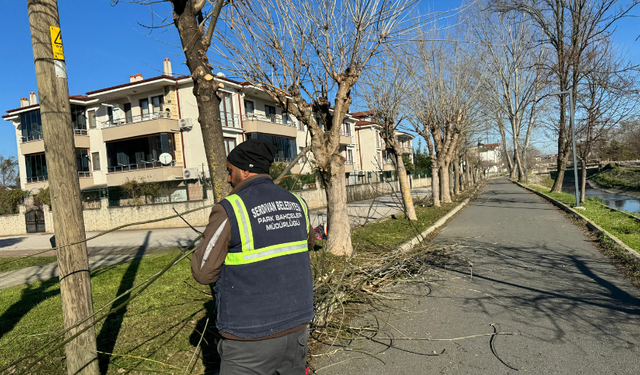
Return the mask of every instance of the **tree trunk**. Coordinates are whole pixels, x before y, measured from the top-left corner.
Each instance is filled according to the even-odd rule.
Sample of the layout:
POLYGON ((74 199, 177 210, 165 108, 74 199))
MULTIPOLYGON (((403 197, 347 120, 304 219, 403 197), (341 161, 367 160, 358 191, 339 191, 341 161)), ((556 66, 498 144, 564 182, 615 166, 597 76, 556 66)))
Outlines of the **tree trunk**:
POLYGON ((567 156, 563 157, 558 156, 557 161, 558 170, 557 171, 557 177, 552 187, 551 192, 561 192, 562 187, 564 178, 565 170, 566 172, 567 164, 568 154, 565 155, 567 156))
POLYGON ((230 192, 231 188, 227 182, 226 159, 223 133, 220 115, 220 105, 221 99, 218 95, 218 89, 225 86, 215 81, 212 67, 206 54, 209 46, 206 40, 204 27, 199 27, 197 18, 200 12, 194 9, 194 0, 182 0, 180 1, 172 1, 174 8, 174 23, 179 33, 186 60, 194 85, 193 92, 197 103, 204 147, 213 187, 214 201, 217 202, 223 199, 230 192))
POLYGON ((580 201, 582 204, 585 200, 586 177, 587 168, 586 167, 586 160, 580 160, 581 167, 580 188, 580 201))
POLYGON ((436 160, 433 156, 431 159, 431 163, 432 179, 431 183, 432 191, 433 205, 436 207, 441 207, 440 198, 440 189, 439 172, 439 168, 436 160))
POLYGON ((523 182, 524 180, 524 172, 523 168, 522 161, 517 143, 518 142, 514 142, 514 150, 515 148, 514 156, 516 161, 516 165, 518 173, 518 182, 523 182))
POLYGON ((465 164, 465 177, 467 186, 470 188, 473 183, 471 178, 470 167, 468 160, 465 164))
POLYGON ((455 195, 459 195, 462 190, 461 186, 462 178, 460 171, 460 165, 459 160, 456 160, 454 164, 455 184, 454 189, 454 193, 455 195))
POLYGON ((510 178, 512 179, 516 179, 518 175, 519 171, 519 169, 517 163, 517 159, 518 161, 516 150, 514 150, 513 156, 512 158, 513 162, 512 169, 510 174, 510 178))
POLYGON ((400 150, 395 150, 395 155, 396 167, 399 179, 401 193, 405 210, 406 215, 408 219, 413 221, 417 220, 417 218, 413 201, 411 194, 409 181, 403 161, 401 152, 397 152, 400 150))
POLYGON ((511 177, 513 177, 513 172, 514 168, 512 159, 507 151, 507 143, 504 125, 501 119, 498 119, 499 133, 500 131, 502 141, 503 151, 507 161, 508 170, 511 177))
POLYGON ((452 201, 450 187, 450 180, 449 165, 443 164, 440 169, 441 191, 441 201, 444 203, 451 203, 452 201))
POLYGON ((344 162, 340 155, 332 155, 329 168, 322 168, 320 171, 324 181, 327 204, 327 228, 328 236, 326 246, 332 254, 340 256, 350 256, 353 251, 351 240, 350 224, 347 209, 346 183, 344 162))

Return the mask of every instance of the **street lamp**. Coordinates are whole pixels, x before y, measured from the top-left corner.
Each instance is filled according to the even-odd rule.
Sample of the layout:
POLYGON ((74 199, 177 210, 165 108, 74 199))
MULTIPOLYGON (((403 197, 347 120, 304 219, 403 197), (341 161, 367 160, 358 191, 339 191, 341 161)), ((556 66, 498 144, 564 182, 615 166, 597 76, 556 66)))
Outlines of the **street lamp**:
POLYGON ((570 108, 570 125, 572 133, 572 139, 574 170, 574 181, 576 201, 576 207, 580 207, 580 198, 578 184, 577 162, 576 155, 575 135, 574 116, 574 106, 572 94, 572 90, 568 90, 548 94, 551 95, 560 95, 569 94, 570 108))

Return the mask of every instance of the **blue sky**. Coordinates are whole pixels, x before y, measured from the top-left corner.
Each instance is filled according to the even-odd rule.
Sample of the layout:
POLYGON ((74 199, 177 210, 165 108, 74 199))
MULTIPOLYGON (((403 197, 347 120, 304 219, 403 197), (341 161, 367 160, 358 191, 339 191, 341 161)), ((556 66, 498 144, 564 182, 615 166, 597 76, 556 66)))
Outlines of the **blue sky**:
MULTIPOLYGON (((130 74, 141 73, 146 78, 161 74, 163 59, 168 56, 171 60, 174 74, 189 74, 180 51, 178 35, 173 26, 151 32, 140 24, 150 25, 153 21, 157 23, 166 17, 170 17, 170 6, 166 4, 155 4, 153 10, 145 6, 123 3, 113 7, 108 0, 59 1, 59 9, 66 61, 69 75, 69 90, 72 95, 128 82, 130 74)), ((0 68, 3 73, 3 88, 0 92, 0 113, 5 114, 6 110, 19 107, 19 98, 26 97, 32 90, 37 93, 26 1, 22 0, 2 0, 5 20, 2 24, 2 54, 0 58, 0 68)), ((640 64, 640 41, 634 41, 640 34, 640 22, 637 18, 621 21, 614 39, 619 45, 635 62, 640 64)), ((0 126, 0 154, 4 156, 18 156, 14 128, 9 122, 1 121, 0 126)), ((460 5, 461 1, 423 1, 420 7, 441 11, 460 5)), ((640 7, 635 12, 640 13, 640 7)))

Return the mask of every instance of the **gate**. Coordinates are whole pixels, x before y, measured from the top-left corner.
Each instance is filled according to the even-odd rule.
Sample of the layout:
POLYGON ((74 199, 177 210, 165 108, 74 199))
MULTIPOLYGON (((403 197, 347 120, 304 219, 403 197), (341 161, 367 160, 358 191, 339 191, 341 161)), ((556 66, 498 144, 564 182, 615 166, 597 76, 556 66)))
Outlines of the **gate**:
POLYGON ((42 210, 33 210, 25 213, 26 225, 27 233, 40 233, 45 232, 45 227, 44 214, 42 210))

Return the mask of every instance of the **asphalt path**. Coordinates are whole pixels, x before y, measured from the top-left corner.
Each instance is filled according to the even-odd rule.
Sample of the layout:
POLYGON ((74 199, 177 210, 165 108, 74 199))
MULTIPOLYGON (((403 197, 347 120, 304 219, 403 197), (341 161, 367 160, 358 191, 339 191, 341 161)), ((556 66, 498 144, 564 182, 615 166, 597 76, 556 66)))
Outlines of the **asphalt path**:
MULTIPOLYGON (((150 230, 124 230, 113 232, 87 242, 90 269, 122 262, 137 257, 172 250, 177 246, 182 247, 189 245, 197 235, 191 228, 163 228, 150 230)), ((401 212, 401 199, 399 194, 390 194, 373 199, 349 203, 347 209, 352 227, 374 220, 401 212)), ((23 256, 50 249, 50 234, 31 234, 27 235, 0 237, 0 263, 3 257, 12 257, 23 256)), ((30 267, 0 274, 0 289, 25 283, 46 280, 57 276, 57 263, 51 263, 46 265, 30 267)), ((323 223, 326 227, 327 218, 325 209, 310 211, 310 220, 313 228, 323 223)), ((430 194, 430 188, 417 188, 412 190, 412 195, 415 199, 424 198, 430 194)), ((97 234, 97 232, 87 232, 87 239, 97 234)), ((54 251, 48 251, 40 255, 54 255, 54 251)), ((205 227, 197 227, 202 232, 205 227)))
POLYGON ((381 327, 371 339, 342 342, 347 348, 333 347, 315 363, 318 374, 511 374, 520 373, 545 374, 640 374, 640 294, 599 252, 581 230, 551 204, 504 179, 491 181, 482 195, 454 218, 437 237, 433 245, 440 257, 434 257, 433 270, 385 290, 386 301, 349 324, 353 327, 381 327))

